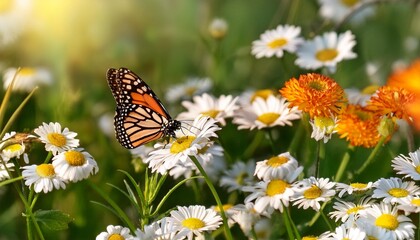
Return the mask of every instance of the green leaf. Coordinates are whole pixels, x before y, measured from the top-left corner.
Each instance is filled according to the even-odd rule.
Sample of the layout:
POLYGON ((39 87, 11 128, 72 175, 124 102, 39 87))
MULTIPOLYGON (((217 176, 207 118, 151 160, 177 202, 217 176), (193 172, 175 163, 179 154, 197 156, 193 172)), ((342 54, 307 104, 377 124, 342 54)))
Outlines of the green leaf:
POLYGON ((34 215, 35 219, 48 229, 54 231, 58 231, 68 229, 68 225, 73 219, 69 216, 71 215, 62 212, 58 210, 39 210, 34 213, 34 215))

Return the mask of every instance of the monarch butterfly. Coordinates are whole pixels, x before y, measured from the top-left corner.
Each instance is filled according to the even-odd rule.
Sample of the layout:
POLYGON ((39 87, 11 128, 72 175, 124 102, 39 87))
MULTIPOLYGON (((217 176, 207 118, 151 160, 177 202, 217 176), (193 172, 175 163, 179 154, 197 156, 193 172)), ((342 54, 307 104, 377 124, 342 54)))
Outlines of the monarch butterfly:
POLYGON ((139 77, 133 72, 125 68, 116 69, 110 68, 107 72, 107 77, 108 83, 116 102, 116 113, 114 119, 114 125, 117 139, 124 148, 131 149, 166 136, 170 136, 175 137, 175 131, 181 128, 181 124, 178 120, 173 120, 168 112, 150 87, 139 77))

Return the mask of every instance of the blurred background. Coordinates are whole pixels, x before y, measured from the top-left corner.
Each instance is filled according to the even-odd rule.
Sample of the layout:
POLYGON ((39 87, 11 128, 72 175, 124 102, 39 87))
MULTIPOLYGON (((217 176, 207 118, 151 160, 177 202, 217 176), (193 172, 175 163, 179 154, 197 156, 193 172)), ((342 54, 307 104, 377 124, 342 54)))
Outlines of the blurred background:
MULTIPOLYGON (((94 156, 100 169, 98 174, 77 184, 68 184, 67 189, 40 195, 37 209, 58 209, 69 214, 74 220, 67 231, 46 233, 48 239, 92 239, 110 224, 120 224, 118 218, 102 207, 95 205, 91 201, 105 202, 89 188, 86 181, 97 184, 122 206, 127 205, 127 200, 105 184, 109 182, 123 187, 123 175, 115 170, 122 169, 131 172, 140 178, 140 173, 135 173, 129 152, 118 144, 113 136, 113 127, 109 117, 114 115, 115 103, 104 76, 108 68, 128 67, 140 75, 154 90, 174 116, 183 109, 179 103, 166 103, 165 94, 174 84, 183 82, 189 77, 210 77, 213 81, 212 95, 227 94, 237 95, 250 88, 257 89, 265 88, 278 89, 290 78, 308 72, 293 65, 295 56, 287 55, 281 59, 273 58, 256 60, 251 54, 252 41, 259 39, 260 34, 281 24, 293 24, 301 27, 303 37, 310 38, 325 31, 352 31, 356 36, 357 45, 354 49, 359 58, 340 63, 337 72, 332 76, 343 88, 354 87, 361 89, 373 83, 383 85, 395 65, 407 63, 419 56, 420 16, 416 1, 376 1, 375 12, 361 23, 345 23, 334 30, 335 23, 324 19, 319 14, 319 2, 314 0, 255 1, 233 0, 194 1, 180 0, 122 0, 116 1, 86 0, 0 0, 0 77, 10 68, 22 68, 41 69, 48 72, 48 80, 41 84, 10 130, 29 133, 43 122, 57 122, 77 133, 83 147, 94 156), (209 26, 214 18, 223 18, 229 27, 224 38, 213 38, 209 31, 209 26)), ((13 188, 1 187, 0 192, 0 239, 25 239, 25 220, 22 216, 23 207, 13 188)), ((27 95, 27 91, 14 91, 6 113, 6 119, 27 95)), ((225 133, 226 142, 232 141, 232 146, 239 146, 236 128, 229 125, 225 133)), ((193 203, 180 194, 170 199, 169 206, 193 203)), ((35 148, 29 155, 32 162, 42 162, 45 157, 40 149, 35 148)), ((407 153, 403 140, 394 140, 395 152, 407 153)), ((3 87, 0 96, 5 95, 3 87)))

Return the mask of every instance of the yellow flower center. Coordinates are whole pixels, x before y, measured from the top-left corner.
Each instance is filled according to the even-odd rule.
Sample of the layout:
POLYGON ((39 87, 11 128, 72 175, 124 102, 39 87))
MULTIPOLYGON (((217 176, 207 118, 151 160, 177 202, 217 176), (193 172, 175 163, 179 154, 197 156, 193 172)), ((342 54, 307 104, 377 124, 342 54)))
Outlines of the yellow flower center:
POLYGON ((420 206, 420 199, 416 198, 418 199, 413 199, 411 200, 411 204, 416 206, 420 206))
POLYGON ((321 50, 316 53, 316 57, 318 60, 323 62, 330 61, 336 58, 338 54, 338 51, 335 49, 330 48, 332 49, 326 48, 328 49, 325 49, 321 50))
POLYGON ((314 120, 314 124, 319 128, 323 129, 327 129, 326 133, 329 134, 331 134, 333 132, 334 128, 333 129, 334 124, 334 120, 332 118, 328 117, 315 117, 314 120))
POLYGON ((188 96, 193 96, 194 94, 197 90, 197 88, 195 87, 188 87, 188 89, 187 87, 185 91, 187 95, 188 96))
POLYGON ((10 0, 1 0, 0 3, 0 13, 6 13, 10 11, 13 7, 14 3, 14 1, 10 0))
POLYGON ((244 172, 240 174, 236 177, 235 181, 236 179, 236 181, 239 185, 243 185, 244 183, 245 178, 249 177, 248 176, 248 173, 244 172))
POLYGON ((317 80, 308 82, 308 87, 314 90, 319 91, 323 91, 327 88, 325 88, 325 84, 319 81, 315 81, 317 80))
POLYGON ((72 150, 65 152, 65 155, 64 153, 67 162, 68 162, 69 165, 74 166, 81 166, 85 164, 86 160, 84 155, 80 152, 72 150))
POLYGON ((267 99, 269 96, 274 95, 274 91, 270 89, 265 89, 261 90, 255 91, 251 98, 251 102, 252 102, 258 97, 260 97, 264 99, 267 99))
POLYGON ((383 214, 377 218, 375 222, 375 225, 392 231, 393 230, 397 229, 397 228, 399 225, 399 223, 397 219, 398 218, 393 215, 389 214, 383 214))
POLYGON ((304 240, 317 240, 318 238, 314 236, 305 236, 301 239, 304 240))
POLYGON ((179 153, 187 149, 191 146, 191 144, 195 139, 195 137, 193 136, 184 136, 180 138, 179 138, 174 142, 173 143, 170 149, 170 152, 173 154, 179 153))
POLYGON ((409 192, 405 189, 399 188, 393 188, 388 191, 388 192, 391 196, 395 197, 400 198, 408 196, 409 192))
POLYGON ((54 168, 53 168, 52 164, 41 164, 36 167, 36 171, 39 176, 45 178, 53 177, 55 174, 54 168))
POLYGON ((109 236, 108 239, 109 240, 125 240, 125 238, 119 234, 113 234, 109 236))
POLYGON ((365 189, 368 185, 364 183, 351 183, 350 185, 352 188, 360 190, 361 189, 365 189))
POLYGON ((289 160, 289 159, 283 156, 275 156, 268 159, 267 164, 269 166, 275 168, 275 167, 279 167, 284 164, 288 162, 289 160))
POLYGON ((267 44, 268 47, 273 49, 282 47, 283 46, 288 42, 287 40, 283 38, 278 38, 280 39, 276 39, 272 41, 267 44))
POLYGON ((36 69, 34 68, 26 67, 24 67, 20 69, 19 72, 20 75, 28 76, 32 76, 33 75, 36 73, 36 69))
POLYGON ((420 165, 418 166, 416 166, 415 169, 417 173, 420 173, 420 165))
POLYGON ((370 240, 380 240, 376 238, 377 237, 371 236, 367 236, 367 239, 370 240))
POLYGON ((321 196, 322 192, 322 191, 318 186, 314 185, 311 186, 311 187, 304 191, 303 196, 307 199, 315 199, 321 196))
POLYGON ((276 113, 272 113, 273 112, 269 113, 266 113, 262 114, 259 116, 258 116, 257 120, 265 124, 265 125, 269 125, 276 121, 279 118, 280 114, 276 113))
POLYGON ((192 230, 200 229, 201 228, 205 226, 205 223, 201 220, 197 218, 188 218, 184 220, 183 219, 182 224, 183 226, 192 230))
POLYGON ((346 211, 347 214, 351 214, 356 213, 359 211, 364 209, 365 208, 361 206, 358 206, 351 208, 346 211))
MULTIPOLYGON (((231 204, 224 204, 222 207, 224 211, 226 211, 233 207, 233 205, 231 204)), ((219 206, 216 206, 215 209, 215 211, 220 212, 220 210, 219 206)))
POLYGON ((10 145, 3 149, 3 150, 12 152, 16 152, 21 150, 22 149, 22 145, 20 144, 14 144, 10 145))
POLYGON ((351 7, 358 3, 360 1, 358 0, 341 0, 341 2, 345 5, 349 7, 351 7))
POLYGON ((275 195, 284 193, 284 192, 290 185, 290 184, 282 180, 273 180, 269 182, 267 186, 266 193, 269 196, 275 196, 275 195))
POLYGON ((66 140, 65 136, 64 136, 60 133, 49 133, 47 136, 48 141, 53 145, 59 147, 61 147, 65 145, 67 141, 66 140))
POLYGON ((211 109, 213 110, 209 110, 207 111, 201 112, 202 115, 207 116, 212 118, 216 118, 216 117, 220 111, 219 110, 211 109))

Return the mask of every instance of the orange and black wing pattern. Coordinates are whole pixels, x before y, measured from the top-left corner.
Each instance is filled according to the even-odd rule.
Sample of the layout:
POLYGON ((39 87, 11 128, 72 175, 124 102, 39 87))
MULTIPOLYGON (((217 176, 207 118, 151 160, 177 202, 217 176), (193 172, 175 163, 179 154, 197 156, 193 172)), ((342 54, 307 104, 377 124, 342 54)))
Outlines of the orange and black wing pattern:
POLYGON ((126 148, 132 149, 165 136, 175 136, 174 131, 180 128, 180 124, 177 120, 173 120, 165 108, 152 90, 143 80, 130 70, 125 68, 116 69, 110 68, 107 73, 107 80, 117 104, 114 122, 117 140, 126 148))

